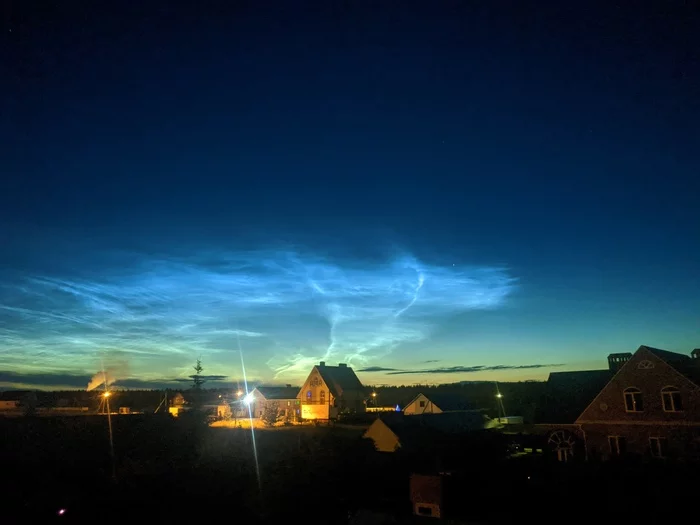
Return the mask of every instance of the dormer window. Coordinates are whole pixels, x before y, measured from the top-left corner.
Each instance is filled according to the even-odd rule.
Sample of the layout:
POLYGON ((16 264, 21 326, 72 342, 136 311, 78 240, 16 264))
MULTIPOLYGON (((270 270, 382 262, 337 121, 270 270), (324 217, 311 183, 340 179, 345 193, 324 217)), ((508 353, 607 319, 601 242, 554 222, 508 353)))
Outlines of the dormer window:
POLYGON ((640 390, 634 387, 630 387, 624 390, 624 398, 625 408, 627 412, 643 412, 644 408, 642 394, 640 390))
POLYGON ((673 386, 667 386, 661 390, 661 393, 663 409, 666 412, 679 412, 683 410, 681 394, 679 389, 673 386))

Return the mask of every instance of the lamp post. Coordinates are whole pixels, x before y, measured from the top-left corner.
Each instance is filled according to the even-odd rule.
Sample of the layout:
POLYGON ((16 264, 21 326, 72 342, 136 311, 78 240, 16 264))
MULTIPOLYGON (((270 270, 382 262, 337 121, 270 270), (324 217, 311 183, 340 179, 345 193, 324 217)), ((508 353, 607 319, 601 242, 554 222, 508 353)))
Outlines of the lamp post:
POLYGON ((372 392, 371 397, 372 395, 373 401, 375 408, 377 407, 377 394, 376 392, 372 392))

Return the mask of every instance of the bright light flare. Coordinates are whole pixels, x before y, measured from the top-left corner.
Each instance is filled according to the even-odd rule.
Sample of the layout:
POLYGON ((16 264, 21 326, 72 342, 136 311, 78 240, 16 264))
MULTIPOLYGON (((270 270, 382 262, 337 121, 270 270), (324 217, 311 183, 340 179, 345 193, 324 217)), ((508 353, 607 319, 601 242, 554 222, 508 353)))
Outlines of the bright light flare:
POLYGON ((101 395, 106 398, 110 397, 111 393, 112 392, 105 392, 101 395))
POLYGON ((66 509, 62 508, 57 511, 57 515, 62 516, 66 513, 66 509))
POLYGON ((252 393, 248 393, 243 397, 243 401, 246 405, 250 405, 254 401, 254 397, 252 393))

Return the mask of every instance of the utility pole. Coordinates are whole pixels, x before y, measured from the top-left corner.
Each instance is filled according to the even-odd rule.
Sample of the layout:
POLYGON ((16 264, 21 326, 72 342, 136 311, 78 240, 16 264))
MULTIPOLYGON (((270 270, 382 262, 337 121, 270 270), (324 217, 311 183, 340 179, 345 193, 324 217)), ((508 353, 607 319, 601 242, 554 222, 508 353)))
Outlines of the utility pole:
POLYGON ((499 420, 500 418, 504 418, 506 417, 506 413, 503 402, 503 396, 499 389, 498 384, 499 383, 495 382, 496 390, 496 397, 498 401, 499 416, 499 420))

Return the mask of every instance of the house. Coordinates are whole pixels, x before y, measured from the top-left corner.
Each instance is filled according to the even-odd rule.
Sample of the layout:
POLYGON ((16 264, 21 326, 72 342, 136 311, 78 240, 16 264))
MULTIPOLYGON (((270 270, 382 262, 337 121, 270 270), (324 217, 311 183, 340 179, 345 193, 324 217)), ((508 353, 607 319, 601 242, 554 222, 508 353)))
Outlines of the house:
POLYGON ((300 406, 300 402, 298 398, 299 388, 288 384, 285 386, 258 386, 251 392, 249 400, 250 404, 250 412, 252 416, 257 418, 262 417, 266 409, 276 407, 281 417, 288 420, 297 420, 301 417, 300 406))
POLYGON ((323 361, 314 367, 297 395, 301 405, 301 419, 321 420, 336 419, 340 413, 364 413, 366 408, 367 392, 351 367, 342 363, 337 366, 329 366, 323 361))
POLYGON ((576 421, 584 436, 587 457, 605 459, 627 455, 657 458, 700 459, 700 349, 694 349, 690 356, 641 345, 634 354, 617 354, 615 358, 616 372, 579 416, 576 421))
POLYGON ((447 435, 456 435, 499 427, 498 423, 491 419, 480 411, 465 411, 461 412, 430 413, 418 416, 406 416, 399 413, 382 415, 373 422, 364 434, 364 438, 371 439, 379 452, 394 452, 400 449, 418 451, 433 448, 440 438, 447 435))
POLYGON ((440 392, 430 393, 430 399, 423 393, 419 394, 403 408, 402 412, 406 415, 435 414, 450 411, 458 411, 469 410, 470 408, 467 402, 454 396, 440 392))

